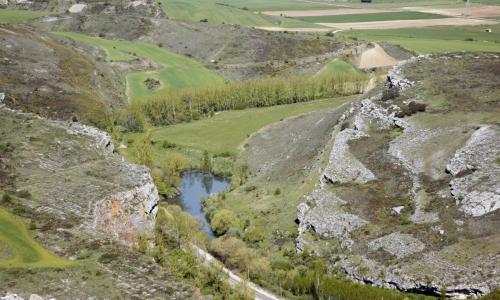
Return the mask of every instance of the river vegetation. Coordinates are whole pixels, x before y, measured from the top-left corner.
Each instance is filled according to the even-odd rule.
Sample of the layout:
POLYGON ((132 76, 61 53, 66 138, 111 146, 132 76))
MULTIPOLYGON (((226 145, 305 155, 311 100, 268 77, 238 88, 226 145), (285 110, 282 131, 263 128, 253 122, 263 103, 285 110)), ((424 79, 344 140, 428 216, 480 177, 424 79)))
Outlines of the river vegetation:
POLYGON ((157 215, 154 233, 154 242, 152 247, 147 244, 141 244, 139 239, 137 246, 138 250, 153 257, 160 265, 167 266, 181 279, 190 281, 196 286, 203 291, 203 294, 213 294, 215 299, 242 300, 248 300, 253 299, 253 295, 245 285, 232 287, 228 282, 228 275, 222 270, 221 266, 205 264, 202 258, 197 257, 194 247, 202 249, 204 244, 204 235, 198 229, 197 220, 179 207, 175 205, 169 205, 165 207, 160 205, 157 215))
POLYGON ((159 92, 151 96, 138 101, 131 102, 121 118, 121 124, 131 131, 143 131, 146 122, 154 126, 164 126, 194 120, 207 116, 211 116, 216 112, 231 110, 238 110, 255 107, 262 107, 312 101, 318 99, 356 94, 364 92, 368 76, 362 73, 327 73, 312 77, 270 78, 232 83, 207 87, 195 87, 177 90, 159 92))

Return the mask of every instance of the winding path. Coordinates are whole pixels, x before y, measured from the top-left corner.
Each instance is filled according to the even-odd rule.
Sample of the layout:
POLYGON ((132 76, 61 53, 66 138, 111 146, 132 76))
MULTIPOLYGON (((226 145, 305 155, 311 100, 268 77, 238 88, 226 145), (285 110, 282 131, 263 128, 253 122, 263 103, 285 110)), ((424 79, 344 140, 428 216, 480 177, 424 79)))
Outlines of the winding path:
MULTIPOLYGON (((242 284, 246 284, 248 288, 254 292, 255 296, 255 300, 281 300, 284 298, 280 298, 272 293, 261 288, 255 284, 251 282, 246 281, 225 267, 222 267, 223 272, 227 274, 229 282, 231 286, 236 286, 242 284)), ((223 266, 223 264, 210 254, 202 249, 194 245, 194 249, 199 257, 203 259, 204 263, 207 265, 217 264, 223 266)))

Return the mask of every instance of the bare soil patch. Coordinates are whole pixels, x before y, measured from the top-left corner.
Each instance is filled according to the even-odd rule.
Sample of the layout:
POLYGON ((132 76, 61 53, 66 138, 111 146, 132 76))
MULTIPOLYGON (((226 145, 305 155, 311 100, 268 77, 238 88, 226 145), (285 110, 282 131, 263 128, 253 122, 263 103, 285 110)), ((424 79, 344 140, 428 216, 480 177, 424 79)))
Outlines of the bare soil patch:
POLYGON ((264 14, 274 16, 300 17, 317 16, 326 16, 341 15, 358 14, 379 13, 388 12, 392 12, 396 10, 371 9, 367 9, 346 8, 344 9, 335 9, 313 10, 304 10, 282 11, 267 11, 262 13, 264 14))
POLYGON ((357 30, 368 29, 387 29, 410 28, 416 28, 436 26, 457 26, 497 24, 499 21, 478 19, 462 18, 447 18, 445 19, 436 19, 414 20, 387 21, 367 22, 341 23, 317 23, 321 25, 344 30, 351 29, 357 30))
POLYGON ((375 44, 375 47, 365 51, 361 54, 359 63, 358 67, 362 69, 366 69, 379 67, 390 66, 397 64, 399 60, 397 60, 386 53, 384 49, 377 44, 375 44))

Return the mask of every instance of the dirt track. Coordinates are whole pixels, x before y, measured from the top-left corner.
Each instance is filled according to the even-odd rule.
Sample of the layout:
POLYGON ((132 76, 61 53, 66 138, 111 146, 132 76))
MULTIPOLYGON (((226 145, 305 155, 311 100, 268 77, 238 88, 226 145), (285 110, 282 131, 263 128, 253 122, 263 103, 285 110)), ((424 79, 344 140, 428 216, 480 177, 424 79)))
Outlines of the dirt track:
POLYGON ((377 44, 375 44, 375 47, 365 51, 361 54, 359 63, 358 67, 362 69, 366 69, 378 67, 392 66, 398 63, 398 61, 386 53, 384 49, 377 44))
POLYGON ((318 16, 329 16, 338 15, 361 14, 378 13, 387 12, 391 12, 396 10, 378 9, 368 9, 359 8, 361 9, 351 8, 344 8, 340 9, 335 9, 313 10, 303 10, 281 11, 266 11, 261 13, 272 16, 282 16, 280 15, 291 17, 297 17, 318 16))
POLYGON ((478 25, 498 24, 500 22, 493 20, 474 19, 466 18, 447 18, 445 19, 437 19, 415 20, 386 21, 368 22, 340 23, 317 23, 321 25, 345 30, 352 29, 387 29, 410 28, 415 28, 435 26, 455 26, 478 25))

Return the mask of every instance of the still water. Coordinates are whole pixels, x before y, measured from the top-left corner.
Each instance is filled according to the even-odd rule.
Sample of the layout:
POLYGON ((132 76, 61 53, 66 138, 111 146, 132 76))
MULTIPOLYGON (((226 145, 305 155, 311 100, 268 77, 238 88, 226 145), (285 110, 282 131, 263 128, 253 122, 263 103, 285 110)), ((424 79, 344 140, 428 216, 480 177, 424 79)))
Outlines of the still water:
POLYGON ((179 205, 187 212, 199 220, 200 230, 206 233, 210 236, 214 236, 206 217, 201 202, 202 198, 205 198, 213 194, 225 191, 229 189, 231 184, 229 180, 215 176, 209 173, 193 172, 183 172, 180 186, 181 190, 181 195, 168 201, 170 203, 179 205))

